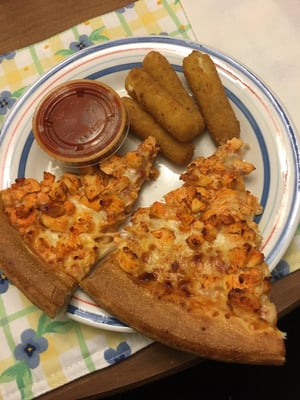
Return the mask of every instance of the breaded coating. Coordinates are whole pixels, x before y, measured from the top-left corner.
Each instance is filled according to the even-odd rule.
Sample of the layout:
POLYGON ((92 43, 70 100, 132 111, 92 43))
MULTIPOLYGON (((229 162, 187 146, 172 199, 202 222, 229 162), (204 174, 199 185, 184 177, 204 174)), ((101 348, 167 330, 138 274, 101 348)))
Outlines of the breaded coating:
POLYGON ((192 97, 188 92, 179 78, 176 72, 172 66, 164 55, 157 51, 151 51, 144 57, 142 65, 143 69, 158 83, 163 87, 181 104, 189 111, 193 112, 195 117, 199 119, 199 125, 204 127, 205 123, 201 114, 199 108, 192 97))
POLYGON ((219 145, 234 137, 239 137, 240 133, 240 125, 227 96, 216 68, 212 60, 209 55, 195 50, 192 53, 183 59, 183 68, 185 76, 199 106, 208 130, 216 144, 219 145))
POLYGON ((176 139, 181 142, 189 142, 203 131, 203 126, 199 124, 199 119, 194 117, 193 113, 187 110, 165 89, 154 80, 151 77, 148 73, 140 68, 135 68, 130 70, 125 80, 125 87, 129 95, 137 101, 138 101, 143 108, 152 115, 155 120, 176 139))
POLYGON ((162 154, 171 161, 179 165, 186 165, 191 161, 194 151, 194 147, 192 143, 183 143, 179 142, 175 139, 156 122, 153 117, 142 108, 137 101, 129 97, 123 97, 122 99, 128 112, 130 123, 130 131, 140 138, 145 139, 149 136, 154 136, 162 154))

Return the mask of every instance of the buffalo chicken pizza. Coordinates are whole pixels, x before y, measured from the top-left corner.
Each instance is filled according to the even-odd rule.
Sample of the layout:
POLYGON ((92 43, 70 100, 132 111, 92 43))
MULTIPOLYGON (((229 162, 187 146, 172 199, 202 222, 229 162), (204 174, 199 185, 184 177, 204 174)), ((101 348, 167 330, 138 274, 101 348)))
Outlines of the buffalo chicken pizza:
POLYGON ((125 229, 125 233, 118 241, 118 245, 94 271, 80 283, 81 288, 101 306, 137 331, 170 346, 213 359, 234 362, 281 365, 285 359, 284 335, 276 328, 277 314, 274 304, 269 301, 270 284, 268 267, 260 250, 261 238, 254 217, 263 211, 256 197, 245 189, 244 176, 254 171, 254 165, 242 160, 244 145, 241 140, 235 138, 220 146, 213 155, 207 158, 200 157, 191 162, 186 172, 181 175, 182 186, 165 195, 164 201, 156 201, 151 206, 137 209, 125 229))
POLYGON ((254 171, 254 166, 242 160, 245 145, 239 138, 232 139, 221 145, 211 157, 200 157, 192 161, 180 178, 183 183, 180 187, 166 194, 163 201, 157 201, 148 207, 137 208, 126 225, 125 221, 132 211, 144 180, 157 177, 154 162, 158 150, 154 137, 149 137, 134 151, 128 153, 123 157, 115 155, 100 163, 98 169, 88 170, 79 175, 67 173, 58 178, 45 171, 43 181, 27 178, 18 179, 10 187, 1 191, 0 221, 1 225, 0 248, 0 266, 5 275, 38 307, 52 317, 63 309, 78 286, 102 307, 139 332, 167 345, 213 359, 234 362, 281 365, 285 359, 284 335, 276 327, 277 311, 269 299, 270 286, 268 267, 260 250, 261 238, 254 217, 263 211, 256 197, 245 189, 244 176, 254 171))
POLYGON ((29 178, 19 178, 8 188, 0 191, 0 221, 1 225, 0 248, 0 268, 9 279, 35 304, 52 317, 56 315, 68 301, 78 284, 90 271, 97 261, 114 248, 118 229, 132 211, 142 184, 149 178, 155 178, 156 173, 153 165, 158 150, 154 138, 150 137, 140 144, 137 150, 129 152, 123 157, 115 155, 101 162, 99 166, 85 170, 82 174, 65 173, 58 179, 52 174, 45 171, 42 181, 29 178))

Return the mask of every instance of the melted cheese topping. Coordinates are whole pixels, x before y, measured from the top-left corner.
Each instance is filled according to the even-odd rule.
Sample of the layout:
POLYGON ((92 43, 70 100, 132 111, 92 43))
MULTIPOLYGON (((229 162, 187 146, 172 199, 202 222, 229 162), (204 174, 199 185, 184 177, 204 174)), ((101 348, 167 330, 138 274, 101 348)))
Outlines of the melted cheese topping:
POLYGON ((260 251, 261 239, 257 226, 253 221, 254 216, 260 213, 262 209, 255 197, 245 189, 243 176, 253 171, 253 166, 241 160, 243 142, 238 139, 234 139, 218 149, 214 155, 208 158, 199 158, 191 163, 186 173, 180 177, 185 182, 181 187, 167 194, 164 202, 156 202, 150 207, 137 210, 127 228, 127 234, 120 242, 113 256, 122 269, 140 284, 144 285, 158 296, 179 303, 191 312, 200 313, 211 311, 217 314, 221 312, 228 318, 232 315, 242 315, 248 319, 252 327, 257 328, 266 324, 276 325, 276 312, 267 295, 270 289, 268 268, 260 251))
POLYGON ((5 212, 9 218, 11 223, 20 233, 30 248, 40 255, 50 265, 62 269, 78 281, 83 279, 98 260, 116 247, 115 239, 118 235, 118 228, 125 220, 131 211, 144 181, 153 175, 153 164, 158 150, 154 139, 150 137, 141 144, 136 151, 129 152, 123 157, 115 155, 104 161, 96 168, 87 170, 81 175, 66 173, 58 180, 52 174, 45 172, 42 182, 29 178, 19 179, 9 188, 1 192, 5 212))

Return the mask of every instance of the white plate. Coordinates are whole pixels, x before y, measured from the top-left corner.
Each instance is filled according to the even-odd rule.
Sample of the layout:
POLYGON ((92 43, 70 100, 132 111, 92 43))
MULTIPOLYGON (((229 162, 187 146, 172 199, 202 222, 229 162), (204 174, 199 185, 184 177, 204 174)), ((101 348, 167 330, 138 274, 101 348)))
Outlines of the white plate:
MULTIPOLYGON (((294 128, 282 105, 262 81, 246 68, 231 58, 211 48, 192 42, 161 36, 146 36, 148 37, 129 38, 112 41, 84 49, 56 66, 38 80, 23 96, 16 104, 4 123, 0 138, 0 189, 9 186, 17 177, 28 176, 41 179, 44 169, 59 175, 60 169, 38 148, 31 131, 31 119, 36 106, 44 94, 59 83, 78 78, 86 78, 100 80, 115 88, 121 95, 125 95, 124 81, 129 69, 140 65, 147 52, 154 49, 165 55, 172 64, 184 82, 182 67, 182 59, 194 49, 210 54, 215 63, 222 81, 240 122, 242 139, 251 146, 244 159, 255 164, 257 170, 247 178, 247 186, 260 200, 265 212, 257 220, 263 239, 262 249, 271 270, 276 266, 287 248, 295 232, 299 218, 300 192, 298 139, 294 128)), ((117 321, 91 302, 82 292, 77 291, 68 308, 68 313, 71 317, 86 323, 104 328, 123 331, 130 329, 117 321)), ((137 206, 147 206, 155 200, 160 200, 165 193, 181 184, 177 177, 183 171, 160 157, 157 162, 160 172, 158 180, 147 184, 143 189, 137 206)), ((207 156, 214 152, 215 148, 208 134, 204 134, 196 142, 196 155, 207 156)), ((121 151, 137 147, 138 140, 130 136, 121 151)))
POLYGON ((124 324, 116 318, 111 315, 101 308, 96 304, 81 290, 77 290, 70 302, 67 308, 66 315, 75 320, 82 323, 96 327, 112 331, 131 333, 135 331, 130 327, 124 324))

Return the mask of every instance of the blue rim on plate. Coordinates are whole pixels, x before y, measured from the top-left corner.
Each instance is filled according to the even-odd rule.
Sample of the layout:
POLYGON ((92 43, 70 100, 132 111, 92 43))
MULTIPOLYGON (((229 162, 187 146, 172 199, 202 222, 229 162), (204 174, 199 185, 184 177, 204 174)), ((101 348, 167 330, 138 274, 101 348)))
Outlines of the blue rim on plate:
MULTIPOLYGON (((57 171, 57 167, 37 147, 31 131, 31 120, 34 109, 45 92, 63 81, 79 78, 84 78, 101 80, 113 87, 122 95, 126 94, 124 87, 124 78, 130 69, 141 64, 143 58, 149 50, 161 51, 169 60, 179 75, 184 80, 182 69, 182 58, 194 50, 208 53, 214 61, 227 93, 241 123, 241 137, 250 147, 245 156, 246 160, 254 163, 257 168, 253 176, 247 177, 247 186, 259 199, 265 212, 257 218, 263 238, 262 250, 265 254, 267 262, 272 270, 280 260, 292 239, 298 224, 300 212, 300 176, 299 143, 295 129, 283 106, 267 86, 251 71, 230 57, 205 45, 185 40, 162 36, 147 36, 114 40, 86 48, 55 66, 34 83, 17 102, 4 122, 0 136, 0 188, 8 186, 16 177, 27 176, 38 173, 36 166, 40 165, 40 173, 44 169, 57 171)), ((147 205, 153 200, 160 199, 164 193, 180 185, 178 177, 182 171, 160 158, 158 162, 161 174, 161 180, 149 186, 142 195, 137 206, 147 205)), ((91 320, 93 326, 96 320, 103 322, 102 327, 115 329, 115 319, 99 316, 92 316, 93 312, 85 309, 82 303, 75 304, 71 302, 68 313, 85 323, 91 320)), ((202 135, 196 142, 196 155, 210 155, 215 149, 209 135, 202 135)), ((127 145, 132 148, 136 143, 135 139, 127 145)))

